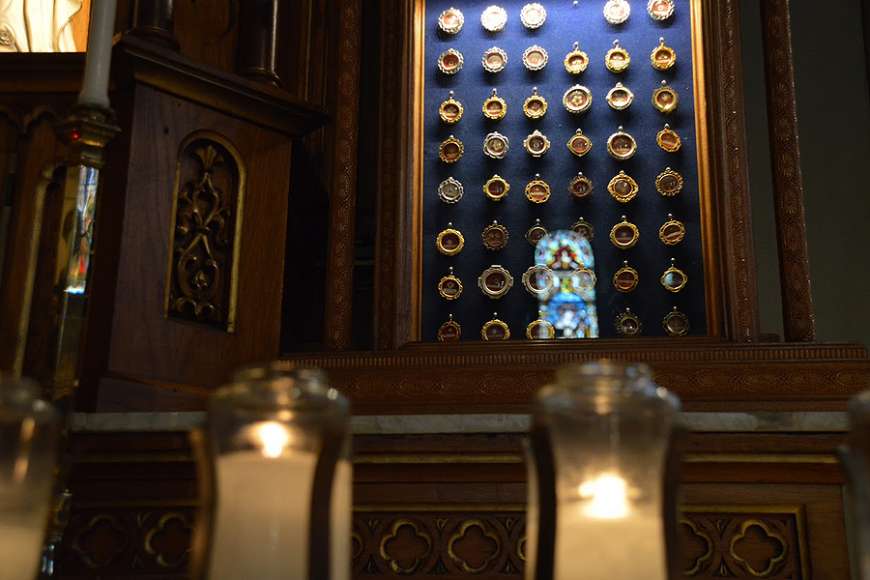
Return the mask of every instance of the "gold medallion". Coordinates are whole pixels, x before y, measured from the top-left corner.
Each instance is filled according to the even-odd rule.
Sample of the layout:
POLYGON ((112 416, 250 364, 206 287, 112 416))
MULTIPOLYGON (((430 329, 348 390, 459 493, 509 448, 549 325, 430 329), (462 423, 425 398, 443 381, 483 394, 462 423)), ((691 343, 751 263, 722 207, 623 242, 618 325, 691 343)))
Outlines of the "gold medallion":
POLYGON ((496 201, 500 201, 506 197, 510 189, 510 185, 507 181, 497 174, 495 174, 483 185, 483 190, 486 196, 491 200, 496 201))
POLYGON ((539 28, 545 23, 547 16, 546 9, 539 3, 529 3, 522 7, 520 15, 521 21, 524 27, 531 30, 539 28))
POLYGON ((593 99, 591 91, 583 85, 575 84, 564 93, 562 101, 564 106, 570 113, 577 114, 584 113, 591 107, 593 99))
POLYGON ((622 250, 626 250, 635 246, 639 239, 639 230, 637 226, 627 220, 626 216, 622 215, 621 222, 613 226, 610 232, 610 239, 613 245, 622 250))
POLYGON ((529 47, 524 51, 522 59, 525 67, 531 71, 539 71, 546 67, 548 60, 548 53, 542 46, 534 45, 529 47))
POLYGON ((653 106, 662 113, 669 114, 676 110, 679 102, 679 96, 677 92, 667 84, 667 81, 663 80, 660 87, 653 92, 652 99, 653 106))
POLYGON ((690 329, 689 319, 688 319, 687 315, 678 310, 678 309, 675 305, 672 311, 665 316, 662 321, 663 327, 668 336, 675 337, 679 337, 687 335, 690 329))
POLYGON ((439 281, 437 287, 439 295, 444 299, 450 301, 456 300, 461 296, 463 289, 463 285, 460 279, 454 275, 454 270, 451 266, 447 275, 442 277, 439 281))
POLYGON ((672 17, 675 11, 675 0, 649 0, 647 6, 648 13, 653 20, 660 21, 665 21, 672 17))
POLYGON ((509 233, 506 227, 495 221, 491 224, 485 227, 481 235, 484 247, 489 250, 494 251, 498 251, 504 249, 507 245, 509 237, 509 233))
POLYGON ((593 190, 593 183, 591 179, 587 177, 581 172, 569 182, 568 190, 575 198, 582 199, 592 194, 593 190))
POLYGON ((661 285, 667 290, 674 293, 680 292, 686 285, 688 280, 686 273, 675 266, 675 259, 671 257, 671 263, 670 267, 666 269, 660 278, 661 285))
POLYGON ((438 19, 438 25, 440 30, 445 34, 454 35, 460 32, 464 24, 464 15, 458 8, 450 7, 441 13, 438 19))
POLYGON ((626 22, 630 16, 631 9, 628 0, 608 0, 605 5, 603 10, 604 16, 607 22, 612 25, 620 25, 626 22))
POLYGON ((626 132, 621 125, 617 131, 608 138, 607 145, 608 153, 615 159, 622 161, 628 160, 634 156, 637 151, 637 143, 633 136, 626 132))
POLYGON ((442 202, 449 204, 454 204, 460 201, 464 193, 464 187, 460 182, 452 177, 449 177, 441 182, 438 187, 438 195, 442 202))
POLYGON ((657 145, 663 150, 670 153, 676 153, 681 149, 682 143, 679 134, 671 128, 669 124, 665 124, 664 128, 657 133, 657 145))
POLYGON ((546 154, 549 150, 551 145, 549 139, 542 133, 538 130, 535 130, 525 138, 523 142, 524 148, 529 155, 536 158, 539 158, 546 154))
POLYGON ((609 183, 607 187, 608 191, 613 198, 622 203, 628 203, 637 196, 639 189, 637 182, 623 171, 620 171, 609 183))
POLYGON ((605 63, 606 67, 610 72, 618 74, 624 72, 629 68, 631 61, 631 57, 628 51, 621 46, 618 40, 615 40, 611 49, 605 54, 605 63))
POLYGON ((577 157, 584 157, 592 148, 592 140, 584 134, 581 129, 578 128, 575 132, 569 139, 567 143, 567 146, 570 152, 577 157))
POLYGON ((676 53, 674 49, 666 45, 663 36, 659 40, 659 45, 652 51, 650 56, 651 64, 656 70, 662 71, 666 71, 674 67, 676 63, 677 57, 676 53))
POLYGON ((540 174, 536 174, 534 179, 528 182, 525 188, 525 197, 531 202, 537 204, 542 204, 547 202, 550 196, 550 186, 545 181, 541 179, 540 174))
POLYGON ((507 155, 509 148, 509 141, 507 137, 498 132, 490 132, 485 138, 483 146, 483 150, 485 155, 493 159, 502 159, 507 155))
POLYGON ((668 168, 657 176, 656 181, 656 189, 662 196, 671 197, 678 195, 682 190, 684 186, 684 180, 681 174, 668 167, 668 168))
POLYGON ((493 265, 483 271, 478 280, 478 286, 484 295, 492 299, 500 299, 513 287, 513 277, 506 269, 499 265, 493 265))
POLYGON ((464 237, 460 231, 453 228, 453 223, 448 223, 448 227, 437 234, 436 240, 436 249, 442 254, 448 256, 454 256, 460 253, 464 247, 464 237))
POLYGON ((526 240, 533 246, 536 246, 541 239, 548 234, 547 230, 541 223, 540 219, 536 219, 535 224, 528 229, 525 235, 526 240))
POLYGON ((437 332, 437 338, 439 342, 455 342, 460 340, 461 336, 461 326, 453 319, 453 315, 451 313, 448 320, 440 326, 437 332))
POLYGON ((620 313, 616 318, 615 322, 615 326, 617 334, 623 337, 634 337, 640 335, 642 328, 642 324, 638 316, 632 312, 630 308, 626 308, 624 312, 620 313))
POLYGON ((666 246, 676 246, 684 240, 686 233, 686 227, 681 221, 674 219, 673 215, 669 213, 668 216, 668 220, 659 228, 659 238, 666 246))
POLYGON ((546 266, 542 265, 535 265, 526 270, 522 277, 522 283, 526 290, 532 295, 540 299, 544 298, 553 292, 557 287, 558 281, 552 270, 546 266))
POLYGON ((503 49, 496 47, 491 47, 485 51, 482 57, 482 66, 487 72, 494 73, 501 72, 505 68, 508 61, 508 55, 503 49))
POLYGON ((502 7, 495 5, 490 5, 481 13, 481 24, 486 31, 491 32, 499 32, 504 29, 508 18, 507 12, 502 7))
POLYGON ((544 312, 539 310, 538 318, 527 325, 525 335, 528 340, 551 340, 555 339, 555 329, 553 325, 544 318, 544 312))
POLYGON ((573 49, 565 56, 564 63, 564 67, 569 74, 578 75, 584 72, 588 68, 589 62, 588 54, 580 49, 578 42, 573 42, 573 49))
POLYGON ((463 104, 454 98, 454 91, 450 91, 448 98, 441 103, 439 107, 439 116, 444 123, 451 124, 457 124, 461 119, 464 112, 463 104))
POLYGON ((450 164, 455 163, 461 158, 464 152, 464 147, 463 143, 452 135, 451 135, 441 143, 439 147, 439 157, 442 162, 450 164))
POLYGON ((448 75, 453 75, 459 72, 462 68, 464 61, 462 53, 455 49, 451 48, 441 53, 438 59, 438 67, 441 73, 448 75))
POLYGON ((538 94, 538 87, 533 87, 532 95, 526 98, 523 105, 523 109, 525 116, 531 119, 538 119, 542 117, 546 114, 548 106, 546 99, 538 94))
POLYGON ((628 293, 634 291, 638 285, 639 281, 639 274, 634 268, 630 267, 627 261, 623 261, 623 266, 616 271, 613 277, 613 285, 619 292, 628 293))
POLYGON ((493 88, 491 91, 491 95, 485 100, 482 106, 483 115, 487 118, 493 120, 500 120, 507 114, 507 102, 497 94, 497 89, 493 88))
POLYGON ((630 107, 634 99, 634 94, 628 87, 624 86, 621 82, 617 82, 615 86, 607 93, 606 99, 610 107, 615 110, 624 110, 630 107))
POLYGON ((509 339, 511 335, 508 325, 497 317, 497 313, 493 313, 493 319, 485 323, 481 329, 481 338, 485 341, 504 341, 509 339))
POLYGON ((594 228, 591 223, 587 221, 582 217, 581 217, 571 226, 571 230, 580 235, 584 237, 591 242, 594 237, 594 228))
POLYGON ((582 267, 574 272, 575 288, 580 291, 593 289, 597 282, 597 278, 595 274, 590 268, 582 267))

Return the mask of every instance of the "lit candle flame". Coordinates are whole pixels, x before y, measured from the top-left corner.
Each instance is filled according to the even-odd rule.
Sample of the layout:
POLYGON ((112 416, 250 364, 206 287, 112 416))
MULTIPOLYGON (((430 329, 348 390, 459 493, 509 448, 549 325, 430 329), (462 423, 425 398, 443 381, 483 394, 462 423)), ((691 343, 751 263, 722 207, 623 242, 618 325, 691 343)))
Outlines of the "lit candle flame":
POLYGON ((628 487, 626 481, 619 475, 612 473, 605 473, 583 483, 577 488, 581 498, 588 500, 582 508, 585 516, 602 519, 616 519, 626 517, 630 510, 628 499, 628 487))
POLYGON ((276 458, 282 455, 290 440, 290 434, 287 428, 282 424, 275 422, 266 422, 256 426, 255 431, 255 435, 261 446, 261 451, 264 456, 268 458, 276 458))

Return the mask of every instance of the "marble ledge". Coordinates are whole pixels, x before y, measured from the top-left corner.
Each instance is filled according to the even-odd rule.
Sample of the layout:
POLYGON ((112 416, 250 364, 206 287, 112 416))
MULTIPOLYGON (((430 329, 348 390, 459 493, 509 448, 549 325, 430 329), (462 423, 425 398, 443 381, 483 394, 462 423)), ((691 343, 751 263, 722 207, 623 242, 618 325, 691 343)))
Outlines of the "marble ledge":
MULTIPOLYGON (((375 415, 355 416, 352 420, 353 433, 357 435, 413 435, 436 434, 513 433, 527 432, 529 425, 529 416, 520 414, 469 414, 465 415, 375 415)), ((770 432, 848 432, 848 414, 841 412, 737 412, 733 413, 685 412, 680 418, 690 430, 696 432, 770 432)), ((201 424, 205 418, 204 412, 141 412, 137 413, 77 413, 72 416, 72 431, 84 433, 105 432, 171 432, 186 431, 201 424)))

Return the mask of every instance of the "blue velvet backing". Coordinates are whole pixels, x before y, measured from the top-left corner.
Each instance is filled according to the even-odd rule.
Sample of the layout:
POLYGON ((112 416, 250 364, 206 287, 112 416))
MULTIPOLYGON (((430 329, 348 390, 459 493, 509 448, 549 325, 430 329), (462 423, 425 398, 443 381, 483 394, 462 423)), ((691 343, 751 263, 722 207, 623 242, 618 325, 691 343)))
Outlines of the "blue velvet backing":
POLYGON ((550 231, 569 228, 581 215, 594 225, 599 323, 602 338, 615 336, 614 319, 627 306, 642 318, 644 336, 665 336, 661 321, 674 305, 689 316, 692 335, 706 335, 705 303, 695 126, 690 1, 677 0, 676 14, 666 23, 655 22, 646 14, 646 0, 631 0, 632 14, 628 22, 620 26, 608 25, 603 16, 604 0, 542 0, 549 15, 543 27, 533 32, 521 26, 520 10, 527 0, 430 0, 426 1, 424 189, 423 194, 423 340, 436 340, 436 331, 451 312, 463 328, 463 340, 479 340, 480 327, 496 312, 511 328, 512 338, 524 339, 525 326, 537 316, 537 301, 522 288, 521 274, 533 264, 533 248, 523 237, 537 217, 550 231), (477 276, 493 263, 506 267, 514 275, 514 288, 501 300, 490 300, 477 289, 477 276), (636 138, 640 149, 633 159, 621 163, 608 156, 605 140, 621 125, 636 138), (640 184, 639 196, 628 204, 619 204, 606 191, 607 184, 622 168, 640 184), (577 82, 593 91, 593 107, 584 115, 571 115, 560 102, 566 89, 577 82), (623 214, 641 231, 639 244, 626 252, 613 247, 608 234, 623 214), (463 233, 467 244, 459 255, 447 258, 436 251, 435 236, 450 222, 463 233), (680 93, 677 112, 665 116, 651 105, 651 94, 664 78, 680 93), (680 196, 665 199, 655 190, 655 177, 669 165, 685 177, 685 186, 680 196), (505 250, 493 252, 482 247, 481 231, 495 219, 508 228, 511 237, 505 250), (687 236, 681 245, 671 248, 660 242, 657 232, 670 213, 687 225, 687 236), (629 71, 618 75, 606 70, 603 57, 617 38, 633 57, 629 71), (626 295, 613 289, 611 278, 625 259, 640 272, 640 286, 626 295), (510 150, 505 160, 491 160, 482 153, 483 136, 495 129, 510 138, 510 150), (436 284, 452 265, 465 286, 461 299, 448 303, 438 295, 436 284), (656 71, 650 64, 650 54, 661 36, 677 53, 677 66, 667 72, 656 71), (500 33, 487 33, 479 23, 482 10, 494 2, 508 11, 507 27, 500 33), (445 36, 437 28, 438 14, 452 5, 462 10, 466 21, 459 35, 445 36), (688 285, 678 294, 669 293, 658 282, 672 257, 688 277, 688 285), (438 107, 452 89, 465 108, 464 118, 456 125, 446 125, 439 120, 438 107), (566 73, 562 61, 576 40, 590 57, 590 67, 578 77, 566 73), (536 85, 550 105, 545 118, 533 121, 523 116, 522 103, 536 85), (635 101, 627 111, 611 110, 604 97, 618 80, 634 91, 635 101), (537 206, 525 200, 524 186, 538 172, 553 191, 547 204, 537 206), (480 108, 494 86, 508 104, 508 115, 500 121, 486 120, 480 108), (452 133, 466 145, 460 162, 448 166, 438 159, 439 143, 452 133), (449 77, 437 71, 438 54, 452 46, 464 55, 464 68, 457 74, 449 77), (437 197, 438 184, 450 175, 463 183, 466 194, 458 204, 446 205, 437 197), (523 150, 522 140, 536 128, 551 140, 551 149, 542 159, 534 159, 523 150), (549 62, 543 71, 528 72, 522 64, 522 51, 536 43, 549 51, 549 62), (508 197, 499 203, 486 199, 481 185, 496 172, 512 184, 508 197), (508 52, 508 68, 497 74, 487 73, 480 64, 483 52, 494 45, 508 52), (666 122, 681 135, 683 147, 676 155, 664 152, 656 145, 656 135, 666 122), (593 140, 593 150, 580 160, 570 154, 565 144, 578 126, 593 140), (594 194, 580 201, 566 191, 569 182, 580 170, 594 181, 594 194))

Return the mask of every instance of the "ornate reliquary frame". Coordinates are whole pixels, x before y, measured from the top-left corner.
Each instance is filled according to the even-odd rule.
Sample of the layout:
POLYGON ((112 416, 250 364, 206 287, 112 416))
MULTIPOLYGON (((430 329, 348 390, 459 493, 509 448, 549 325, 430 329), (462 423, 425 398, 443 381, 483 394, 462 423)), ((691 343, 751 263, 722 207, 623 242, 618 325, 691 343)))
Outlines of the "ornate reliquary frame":
MULTIPOLYGON (((706 333, 693 339, 735 340, 755 334, 757 312, 747 183, 739 35, 739 15, 733 1, 688 0, 678 8, 691 11, 694 133, 688 137, 696 141, 697 172, 703 266, 706 333)), ((389 231, 381 225, 378 233, 379 261, 376 275, 375 334, 377 347, 393 347, 420 341, 431 342, 422 326, 423 293, 430 290, 423 279, 423 252, 434 250, 423 229, 424 167, 426 85, 425 70, 438 55, 426 52, 428 17, 425 0, 395 0, 401 11, 382 15, 382 63, 381 94, 386 96, 391 89, 399 90, 394 103, 400 106, 402 124, 390 131, 395 115, 382 113, 380 140, 385 144, 394 137, 380 163, 382 188, 379 215, 382 225, 396 219, 389 231), (410 46, 403 54, 390 50, 410 46), (383 252, 387 247, 395 248, 388 256, 383 252)), ((465 26, 479 26, 474 11, 466 16, 465 26)), ((636 54, 636 66, 647 66, 647 54, 636 54)), ((512 231, 512 244, 523 241, 524 231, 512 231)), ((466 56, 468 66, 480 66, 476 53, 466 56)), ((478 193, 479 186, 465 183, 466 192, 478 193)), ((606 195, 606 183, 596 183, 599 195, 606 195)), ((465 103, 467 113, 476 110, 480 103, 465 103)), ((551 106, 559 106, 558 95, 548 95, 551 106)), ((559 66, 562 55, 554 55, 550 66, 559 66)), ((522 194, 522 184, 516 183, 512 193, 522 194)), ((525 335, 521 328, 513 328, 515 337, 525 335)), ((478 328, 468 328, 468 336, 477 335, 478 328)), ((510 143, 522 153, 522 144, 510 143)), ((604 65, 595 58, 590 66, 604 65)), ((479 232, 467 232, 475 240, 479 232)), ((572 44, 565 38, 567 52, 572 44)), ((642 10, 635 17, 646 17, 642 10)), ((645 95, 638 103, 650 100, 645 95)))

